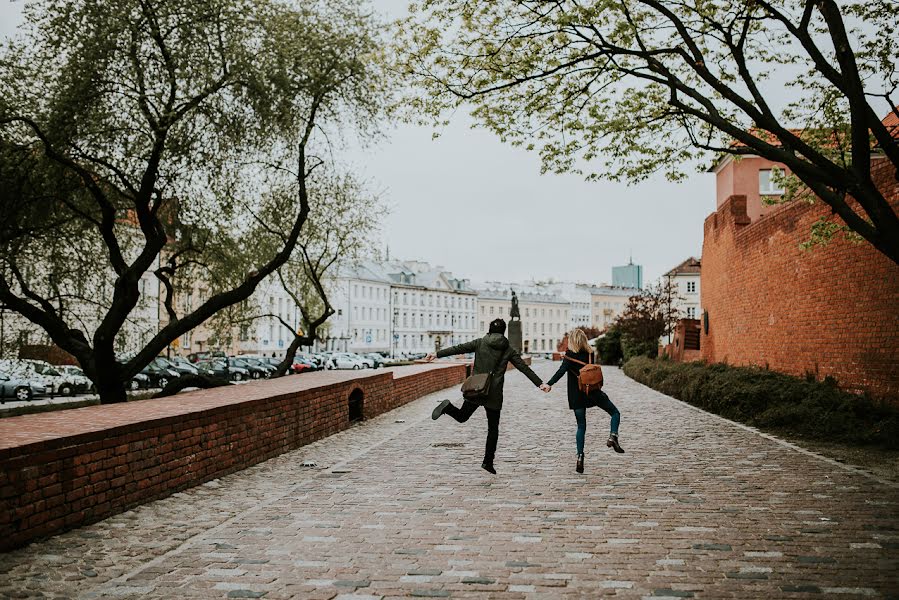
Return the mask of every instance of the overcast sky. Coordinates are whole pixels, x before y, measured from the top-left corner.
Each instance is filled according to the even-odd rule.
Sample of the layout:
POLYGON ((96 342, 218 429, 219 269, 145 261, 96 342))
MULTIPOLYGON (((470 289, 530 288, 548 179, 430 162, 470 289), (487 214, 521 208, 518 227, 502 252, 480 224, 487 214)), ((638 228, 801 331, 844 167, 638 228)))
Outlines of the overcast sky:
MULTIPOLYGON (((391 211, 383 225, 383 246, 389 245, 391 258, 420 259, 445 267, 457 276, 479 280, 557 279, 594 283, 611 282, 611 266, 627 263, 631 252, 635 263, 644 265, 644 281, 653 280, 688 257, 701 254, 704 218, 715 209, 714 175, 698 172, 683 183, 673 184, 661 177, 633 186, 603 182, 590 184, 578 176, 540 175, 537 155, 502 144, 493 134, 470 128, 471 120, 461 112, 437 140, 432 140, 430 129, 402 124, 388 131, 388 140, 370 149, 351 151, 345 158, 381 191, 391 211)), ((0 36, 8 36, 21 21, 22 1, 0 0, 0 36)), ((404 15, 407 0, 372 0, 377 9, 392 17, 404 15)))

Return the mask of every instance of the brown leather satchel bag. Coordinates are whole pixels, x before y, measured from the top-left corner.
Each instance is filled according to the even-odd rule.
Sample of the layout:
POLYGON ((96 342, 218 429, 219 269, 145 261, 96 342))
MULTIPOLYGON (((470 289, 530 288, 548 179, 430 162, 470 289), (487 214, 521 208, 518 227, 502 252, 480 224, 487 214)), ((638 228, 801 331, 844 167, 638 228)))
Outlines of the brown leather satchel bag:
MULTIPOLYGON (((483 400, 488 398, 493 378, 493 370, 487 373, 475 374, 470 375, 463 383, 461 389, 463 398, 467 400, 483 400)), ((473 372, 474 364, 474 360, 472 360, 471 369, 473 372)))
POLYGON ((589 395, 591 391, 600 390, 603 384, 603 374, 600 365, 592 363, 593 353, 588 353, 590 362, 586 363, 568 356, 563 356, 562 359, 582 365, 578 377, 578 384, 579 390, 589 395))

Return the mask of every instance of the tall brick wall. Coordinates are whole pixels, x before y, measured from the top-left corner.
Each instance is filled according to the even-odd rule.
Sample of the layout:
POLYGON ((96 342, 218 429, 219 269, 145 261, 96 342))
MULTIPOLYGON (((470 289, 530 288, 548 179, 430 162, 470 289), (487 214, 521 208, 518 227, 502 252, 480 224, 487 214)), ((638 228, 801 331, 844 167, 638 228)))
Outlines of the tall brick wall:
POLYGON ((181 394, 176 397, 13 417, 0 420, 0 551, 13 548, 34 539, 93 522, 133 507, 248 467, 340 431, 350 426, 348 403, 351 393, 362 390, 365 418, 375 416, 440 389, 460 384, 465 376, 465 365, 421 365, 366 372, 322 372, 244 385, 181 394))
MULTIPOLYGON (((841 238, 806 252, 798 245, 809 239, 812 224, 830 211, 823 203, 783 205, 752 223, 747 215, 745 196, 730 196, 705 222, 701 281, 702 305, 708 311, 709 331, 701 337, 701 352, 704 360, 741 365, 753 364, 800 376, 810 371, 820 378, 833 375, 844 388, 894 399, 899 398, 899 267, 865 242, 855 243, 841 238)), ((875 163, 875 177, 894 207, 899 205, 899 189, 886 160, 875 163)))

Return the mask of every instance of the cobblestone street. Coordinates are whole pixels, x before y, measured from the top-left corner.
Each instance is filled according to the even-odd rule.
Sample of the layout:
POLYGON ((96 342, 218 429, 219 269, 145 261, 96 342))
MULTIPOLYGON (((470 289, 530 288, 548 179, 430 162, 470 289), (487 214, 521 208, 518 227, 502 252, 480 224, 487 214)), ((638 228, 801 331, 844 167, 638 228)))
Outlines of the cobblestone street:
MULTIPOLYGON (((607 391, 622 413, 621 442, 627 453, 620 455, 605 447, 609 416, 595 408, 588 413, 586 474, 575 474, 574 417, 567 407, 564 380, 545 396, 519 373, 508 374, 495 477, 480 469, 487 422, 481 410, 464 426, 446 417, 433 423, 429 415, 438 400, 459 397, 455 389, 433 394, 339 434, 247 470, 0 557, 0 597, 349 599, 407 597, 492 598, 777 598, 870 597, 899 598, 899 490, 895 486, 690 407, 629 380, 617 369, 606 368, 607 391)), ((558 363, 537 362, 534 369, 546 380, 558 363)))

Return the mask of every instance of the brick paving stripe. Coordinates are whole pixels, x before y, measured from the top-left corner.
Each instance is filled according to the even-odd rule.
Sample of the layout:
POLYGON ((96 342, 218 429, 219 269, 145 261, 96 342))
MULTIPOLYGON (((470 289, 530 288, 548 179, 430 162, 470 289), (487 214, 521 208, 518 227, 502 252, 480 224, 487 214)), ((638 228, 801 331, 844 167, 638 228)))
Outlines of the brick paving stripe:
MULTIPOLYGON (((585 474, 574 473, 574 421, 561 384, 545 396, 518 373, 508 374, 495 477, 480 469, 487 422, 481 410, 464 426, 446 417, 432 422, 430 411, 444 397, 459 402, 456 388, 427 396, 324 439, 243 470, 87 526, 0 555, 0 598, 262 598, 266 599, 529 598, 895 598, 899 588, 899 488, 693 408, 629 380, 618 369, 606 368, 606 390, 621 411, 622 456, 605 447, 609 416, 598 410, 589 410, 585 474)), ((546 379, 556 365, 537 361, 534 369, 546 379)), ((66 428, 60 412, 53 426, 66 428)))

